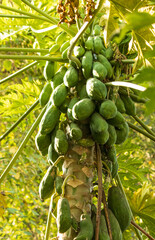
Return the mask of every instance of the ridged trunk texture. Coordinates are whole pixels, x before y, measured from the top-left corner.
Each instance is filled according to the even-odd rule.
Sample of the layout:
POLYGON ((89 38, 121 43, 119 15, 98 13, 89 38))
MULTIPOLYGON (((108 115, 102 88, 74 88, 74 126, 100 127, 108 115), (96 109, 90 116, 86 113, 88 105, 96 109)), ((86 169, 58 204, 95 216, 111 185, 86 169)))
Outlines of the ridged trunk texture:
MULTIPOLYGON (((71 211, 71 215, 79 222, 81 214, 85 213, 90 214, 91 214, 91 210, 92 190, 92 183, 94 172, 94 146, 90 147, 84 147, 70 143, 69 151, 67 152, 63 165, 63 173, 64 177, 71 175, 75 176, 75 178, 72 177, 68 178, 65 189, 65 193, 64 197, 68 199, 71 211)), ((61 240, 73 240, 77 233, 71 227, 66 233, 62 234, 58 233, 58 239, 61 240)))

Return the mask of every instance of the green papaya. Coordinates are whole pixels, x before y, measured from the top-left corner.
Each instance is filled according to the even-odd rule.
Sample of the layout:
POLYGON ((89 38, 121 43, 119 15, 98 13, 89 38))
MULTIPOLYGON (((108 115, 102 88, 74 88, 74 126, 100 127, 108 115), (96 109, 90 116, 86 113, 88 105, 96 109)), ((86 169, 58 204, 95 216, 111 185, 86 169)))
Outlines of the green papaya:
POLYGON ((67 113, 68 105, 69 107, 70 99, 68 98, 67 97, 59 108, 61 112, 66 113, 67 113))
MULTIPOLYGON (((99 236, 99 240, 110 240, 110 237, 109 236, 107 227, 106 222, 104 215, 101 214, 100 219, 100 223, 99 236)), ((94 231, 96 228, 96 215, 94 215, 92 219, 93 224, 94 228, 94 231)), ((94 232, 94 236, 93 240, 95 237, 95 231, 94 232)))
POLYGON ((56 131, 56 135, 54 139, 54 147, 55 151, 59 154, 66 154, 66 153, 68 150, 68 141, 66 135, 64 131, 59 129, 59 130, 56 131))
POLYGON ((92 73, 94 78, 97 78, 101 80, 104 80, 107 75, 107 70, 104 66, 104 65, 99 62, 94 62, 93 65, 92 73))
POLYGON ((111 146, 106 149, 106 153, 108 160, 109 160, 114 163, 117 161, 116 150, 115 146, 113 145, 111 146))
POLYGON ((61 44, 65 41, 67 33, 63 31, 63 32, 60 33, 56 38, 56 42, 57 44, 61 44))
POLYGON ((90 126, 91 132, 93 132, 98 133, 103 132, 108 130, 108 125, 107 123, 102 117, 99 113, 95 112, 91 117, 90 122, 90 126))
POLYGON ((60 111, 59 110, 56 106, 52 105, 48 107, 43 116, 39 125, 40 130, 41 134, 47 134, 51 132, 52 132, 52 131, 55 127, 59 120, 60 115, 60 111))
POLYGON ((78 71, 72 66, 70 66, 68 70, 66 72, 64 76, 64 79, 63 79, 65 86, 70 87, 68 88, 76 86, 78 82, 79 77, 78 76, 78 71))
POLYGON ((56 176, 55 181, 55 187, 56 191, 60 196, 62 192, 62 185, 64 180, 63 179, 61 176, 56 176))
POLYGON ((54 183, 56 175, 56 172, 57 170, 55 166, 50 166, 47 171, 40 183, 39 188, 39 195, 41 200, 44 200, 50 197, 52 194, 54 190, 54 183))
POLYGON ((59 50, 60 46, 57 44, 56 44, 52 45, 52 46, 49 50, 50 54, 54 54, 55 53, 59 50))
MULTIPOLYGON (((118 222, 112 211, 109 209, 108 210, 109 220, 110 222, 112 234, 112 239, 115 240, 122 240, 123 238, 121 230, 118 222)), ((104 216, 105 216, 105 212, 103 211, 104 216)))
POLYGON ((75 46, 74 49, 74 53, 75 57, 78 57, 79 58, 83 56, 85 52, 85 49, 81 46, 75 46))
POLYGON ((106 144, 109 146, 110 146, 116 143, 117 136, 116 132, 115 127, 109 124, 108 125, 109 138, 106 144))
POLYGON ((55 71, 55 62, 50 61, 46 61, 46 63, 44 69, 44 73, 43 71, 44 76, 47 81, 51 80, 53 78, 55 71))
POLYGON ((115 103, 113 101, 109 100, 105 100, 105 101, 101 103, 99 110, 100 114, 106 119, 111 119, 115 117, 117 113, 117 109, 115 103))
POLYGON ((94 229, 93 224, 89 215, 87 214, 82 214, 80 218, 80 230, 78 234, 73 240, 92 240, 94 232, 94 229))
POLYGON ((89 97, 94 100, 99 101, 103 101, 105 98, 107 94, 107 90, 105 84, 99 80, 95 78, 91 78, 87 80, 86 85, 86 90, 89 97))
POLYGON ((72 115, 75 120, 84 120, 91 116, 91 115, 94 111, 95 110, 95 106, 94 102, 90 99, 89 98, 85 98, 81 100, 76 103, 75 104, 72 109, 72 115))
POLYGON ((106 131, 97 133, 92 131, 92 136, 95 142, 96 142, 103 145, 107 142, 109 138, 109 134, 107 130, 106 131))
POLYGON ((67 57, 69 47, 65 49, 62 53, 62 58, 64 59, 68 59, 68 55, 67 57))
POLYGON ((48 148, 51 142, 51 138, 49 134, 46 134, 42 135, 39 131, 35 138, 35 143, 37 148, 41 153, 44 157, 48 152, 48 148))
POLYGON ((67 70, 68 69, 64 66, 61 66, 60 68, 56 73, 53 78, 53 89, 54 89, 59 85, 63 83, 63 78, 67 70))
POLYGON ((113 56, 114 51, 113 50, 111 46, 107 48, 105 52, 106 58, 109 60, 111 60, 113 56))
POLYGON ((88 50, 92 50, 93 52, 94 48, 94 40, 92 36, 89 36, 85 43, 85 48, 88 50))
POLYGON ((84 84, 79 93, 79 95, 80 99, 87 98, 89 97, 86 90, 86 84, 84 84))
POLYGON ((128 228, 131 222, 132 218, 131 210, 130 209, 122 192, 120 188, 116 186, 112 186, 108 191, 108 208, 111 209, 111 210, 115 216, 119 224, 122 231, 123 232, 128 228))
POLYGON ((59 155, 58 154, 54 149, 53 144, 51 143, 48 148, 48 160, 51 164, 55 164, 53 163, 58 159, 59 155))
POLYGON ((101 38, 99 36, 95 36, 94 39, 94 52, 97 54, 99 54, 102 49, 104 49, 104 48, 101 38))
POLYGON ((110 63, 107 59, 107 58, 102 55, 103 54, 98 54, 97 57, 98 62, 99 62, 106 68, 107 72, 107 77, 110 78, 113 76, 113 69, 110 63))
POLYGON ((96 24, 93 29, 93 35, 98 36, 96 35, 100 35, 101 29, 100 25, 96 24))
POLYGON ((124 123, 125 123, 125 119, 122 114, 118 111, 117 110, 116 116, 113 118, 107 120, 108 123, 114 126, 119 126, 124 123))
POLYGON ((91 77, 93 62, 93 56, 91 51, 86 51, 83 57, 82 58, 82 71, 85 78, 87 79, 91 77))
POLYGON ((126 112, 126 114, 133 116, 137 115, 136 114, 136 108, 134 103, 130 97, 128 96, 127 96, 120 94, 120 96, 124 104, 126 112))
POLYGON ((54 89, 52 93, 50 101, 51 99, 52 103, 52 104, 58 107, 65 101, 67 94, 67 89, 64 83, 61 84, 54 89))
POLYGON ((82 137, 82 131, 79 126, 75 123, 71 123, 68 130, 70 138, 77 141, 81 139, 82 137))
POLYGON ((121 124, 116 126, 115 128, 117 136, 116 144, 120 144, 124 142, 127 138, 128 137, 129 129, 128 124, 125 122, 121 124))
POLYGON ((60 53, 63 53, 65 49, 66 50, 70 45, 70 43, 71 42, 67 41, 63 43, 60 48, 60 53))
POLYGON ((49 82, 47 83, 46 84, 42 90, 39 96, 39 100, 40 104, 42 107, 46 105, 49 100, 50 96, 52 92, 52 90, 51 83, 49 82))
POLYGON ((72 221, 71 219, 71 215, 69 203, 67 199, 65 198, 61 198, 58 200, 57 209, 57 225, 59 233, 63 233, 67 231, 71 226, 72 221))
POLYGON ((119 165, 118 166, 118 161, 114 161, 116 162, 112 162, 112 170, 111 175, 112 173, 112 178, 115 178, 117 174, 119 165))
POLYGON ((121 96, 117 96, 115 104, 117 108, 120 113, 125 113, 126 110, 123 102, 121 98, 119 97, 121 96))
POLYGON ((72 98, 68 106, 67 111, 67 116, 69 120, 73 121, 76 119, 73 118, 72 111, 73 106, 79 101, 79 99, 75 97, 73 98, 72 98))

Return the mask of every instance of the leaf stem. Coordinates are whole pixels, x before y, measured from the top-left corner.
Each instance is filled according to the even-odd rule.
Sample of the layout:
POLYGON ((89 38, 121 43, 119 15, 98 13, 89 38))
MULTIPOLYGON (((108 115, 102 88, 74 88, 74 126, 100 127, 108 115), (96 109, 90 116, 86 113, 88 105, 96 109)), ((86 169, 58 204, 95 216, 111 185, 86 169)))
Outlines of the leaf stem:
POLYGON ((10 75, 5 78, 4 77, 1 81, 0 79, 0 84, 1 84, 11 79, 21 73, 24 72, 33 66, 39 63, 36 61, 35 61, 33 62, 19 70, 14 73, 10 75))
POLYGON ((146 130, 146 131, 150 134, 154 136, 155 136, 155 134, 143 121, 137 116, 131 116, 146 130))
MULTIPOLYGON (((35 10, 35 11, 39 13, 47 19, 49 19, 52 24, 57 25, 59 24, 59 21, 56 19, 52 17, 48 14, 35 6, 32 4, 27 0, 20 0, 23 2, 31 8, 35 10)), ((75 36, 75 32, 73 31, 63 24, 62 23, 59 27, 63 29, 65 31, 70 35, 73 36, 75 36)))
POLYGON ((155 137, 151 134, 150 134, 142 129, 129 122, 127 122, 130 128, 131 128, 142 134, 147 137, 154 141, 155 141, 155 137))
POLYGON ((38 99, 23 115, 7 130, 0 138, 0 141, 4 139, 10 132, 12 132, 15 127, 19 125, 22 120, 24 120, 25 117, 38 105, 39 101, 38 99))
MULTIPOLYGON (((134 217, 130 207, 129 203, 127 199, 127 197, 124 190, 121 180, 118 173, 117 172, 116 179, 118 183, 118 187, 119 186, 123 194, 127 204, 131 212, 132 219, 134 220, 134 217)), ((138 229, 136 227, 135 230, 137 236, 139 240, 143 240, 141 235, 138 229)))
POLYGON ((25 146, 30 138, 34 131, 38 125, 45 111, 46 107, 44 107, 39 115, 33 124, 23 140, 17 151, 13 157, 10 162, 7 166, 6 168, 0 177, 0 185, 2 182, 5 178, 9 172, 12 168, 22 151, 25 146))
POLYGON ((51 201, 50 202, 48 215, 46 227, 46 232, 45 233, 44 240, 48 240, 49 238, 50 232, 50 228, 52 216, 53 201, 55 194, 55 192, 51 197, 51 201))
POLYGON ((11 18, 21 18, 30 19, 34 19, 37 17, 31 17, 24 15, 20 16, 22 15, 14 15, 4 14, 0 14, 0 17, 11 18))
POLYGON ((59 62, 68 63, 68 60, 64 59, 61 57, 55 57, 45 56, 29 55, 0 55, 0 59, 16 59, 31 60, 42 60, 55 61, 59 62))
POLYGON ((131 223, 134 227, 140 231, 146 236, 150 239, 153 240, 155 240, 155 239, 142 228, 132 220, 131 223))
POLYGON ((0 51, 15 52, 38 52, 45 53, 49 53, 49 50, 47 49, 40 49, 26 48, 13 48, 9 47, 11 48, 7 47, 0 47, 0 51))
POLYGON ((95 237, 95 240, 98 240, 99 238, 100 223, 101 211, 102 195, 102 168, 101 153, 100 148, 98 144, 96 144, 96 154, 97 164, 98 180, 98 201, 97 206, 96 221, 95 237))

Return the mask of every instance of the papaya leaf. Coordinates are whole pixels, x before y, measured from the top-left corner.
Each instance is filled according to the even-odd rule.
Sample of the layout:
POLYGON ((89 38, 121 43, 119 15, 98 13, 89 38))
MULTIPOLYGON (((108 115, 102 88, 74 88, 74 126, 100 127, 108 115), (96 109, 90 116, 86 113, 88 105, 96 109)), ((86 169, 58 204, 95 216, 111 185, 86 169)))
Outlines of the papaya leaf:
POLYGON ((150 83, 152 84, 150 85, 155 84, 155 69, 150 67, 145 68, 141 69, 134 79, 134 82, 137 83, 150 83))
POLYGON ((149 13, 141 12, 133 12, 133 13, 126 15, 126 19, 128 23, 128 28, 132 29, 133 30, 137 30, 144 27, 152 25, 154 22, 155 24, 155 16, 150 15, 149 13))

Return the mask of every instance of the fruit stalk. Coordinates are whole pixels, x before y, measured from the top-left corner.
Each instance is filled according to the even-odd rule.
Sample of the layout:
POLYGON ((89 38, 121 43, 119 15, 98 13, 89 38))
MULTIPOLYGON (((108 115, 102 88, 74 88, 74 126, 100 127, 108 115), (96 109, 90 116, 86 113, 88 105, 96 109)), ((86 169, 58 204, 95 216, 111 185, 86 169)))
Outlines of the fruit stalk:
POLYGON ((132 220, 131 223, 135 228, 139 230, 146 236, 150 239, 153 240, 155 240, 155 239, 142 228, 132 220))

